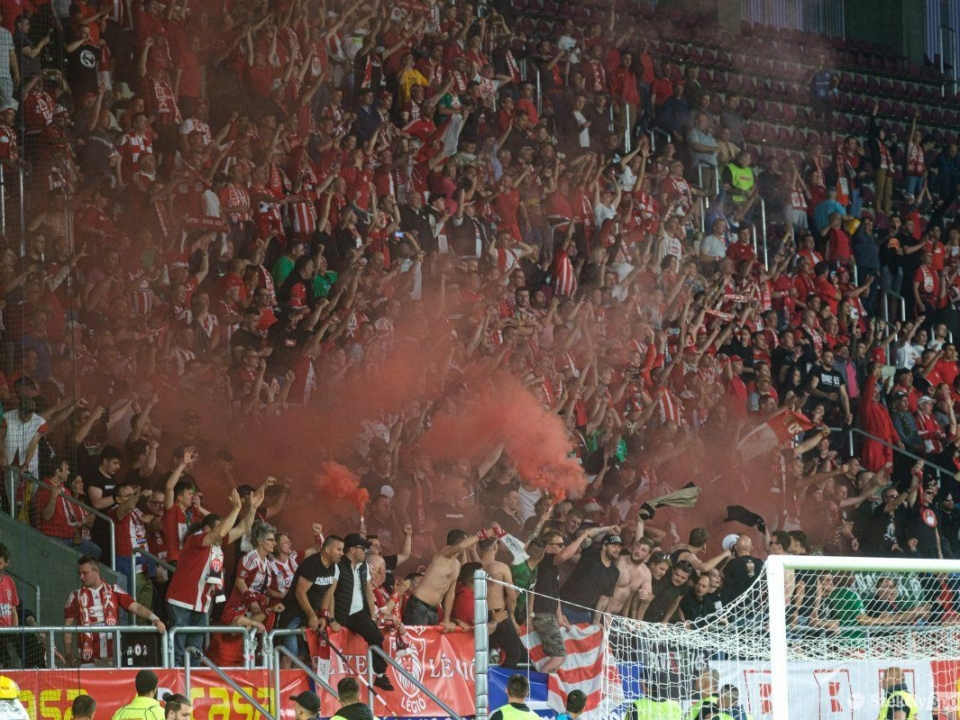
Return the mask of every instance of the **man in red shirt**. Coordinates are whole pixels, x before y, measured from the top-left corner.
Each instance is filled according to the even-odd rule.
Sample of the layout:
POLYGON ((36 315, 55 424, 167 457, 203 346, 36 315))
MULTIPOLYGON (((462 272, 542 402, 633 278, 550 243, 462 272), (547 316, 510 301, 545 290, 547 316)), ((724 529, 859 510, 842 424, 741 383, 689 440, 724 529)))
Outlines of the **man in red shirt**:
MULTIPOLYGON (((14 581, 5 571, 10 564, 11 554, 6 545, 0 543, 0 628, 7 628, 20 626, 17 608, 19 604, 19 598, 14 581)), ((17 655, 18 638, 14 635, 0 635, 0 662, 5 662, 8 652, 8 646, 17 655)))
MULTIPOLYGON (((120 624, 120 609, 149 621, 162 634, 166 629, 164 623, 148 608, 138 603, 118 585, 109 585, 103 582, 98 562, 91 557, 80 557, 78 566, 81 588, 72 592, 64 606, 64 626, 115 626, 120 624)), ((64 650, 68 664, 74 666, 79 663, 86 667, 100 666, 113 667, 114 637, 109 633, 84 633, 77 635, 69 633, 64 635, 64 650), (79 656, 74 649, 74 638, 78 639, 79 656)))
POLYGON ((745 261, 751 261, 756 259, 756 252, 752 244, 752 226, 747 223, 743 223, 738 227, 736 239, 727 249, 726 257, 733 261, 735 267, 739 269, 741 264, 745 261))
POLYGON ((73 495, 65 484, 69 478, 70 469, 69 462, 63 459, 55 467, 44 469, 44 463, 41 463, 42 476, 51 487, 40 485, 34 497, 34 515, 36 527, 45 535, 52 538, 83 555, 88 555, 96 559, 100 558, 101 548, 90 540, 83 537, 82 514, 75 505, 67 500, 73 495))
MULTIPOLYGON (((174 564, 178 561, 182 545, 190 520, 187 513, 197 511, 193 504, 196 488, 191 481, 181 479, 187 468, 196 461, 198 454, 194 447, 188 447, 165 483, 162 522, 167 552, 167 560, 174 564)), ((205 516, 207 512, 201 511, 199 517, 205 516)))

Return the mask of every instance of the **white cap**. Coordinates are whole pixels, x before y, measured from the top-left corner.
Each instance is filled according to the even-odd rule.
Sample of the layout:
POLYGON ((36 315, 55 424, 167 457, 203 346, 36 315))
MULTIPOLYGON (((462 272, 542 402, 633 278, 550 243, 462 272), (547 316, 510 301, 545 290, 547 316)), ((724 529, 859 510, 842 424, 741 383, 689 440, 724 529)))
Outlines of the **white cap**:
POLYGON ((932 403, 935 401, 929 396, 923 395, 918 401, 918 406, 919 404, 928 403, 932 403))
POLYGON ((11 99, 1 105, 0 106, 0 113, 10 110, 16 111, 18 108, 18 104, 16 100, 11 99))
POLYGON ((731 550, 739 538, 739 534, 729 534, 723 538, 721 546, 724 551, 728 551, 731 550))

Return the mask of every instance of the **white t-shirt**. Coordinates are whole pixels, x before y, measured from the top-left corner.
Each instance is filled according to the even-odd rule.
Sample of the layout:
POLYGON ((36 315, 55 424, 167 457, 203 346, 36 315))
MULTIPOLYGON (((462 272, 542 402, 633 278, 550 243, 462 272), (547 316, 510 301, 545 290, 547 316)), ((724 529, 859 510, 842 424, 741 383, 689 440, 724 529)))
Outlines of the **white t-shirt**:
POLYGON ((705 254, 712 258, 722 258, 726 256, 726 245, 723 238, 711 234, 702 239, 700 245, 700 254, 703 255, 705 254))
MULTIPOLYGON (((5 415, 3 419, 6 425, 5 448, 7 463, 22 465, 25 459, 27 447, 39 428, 48 422, 35 412, 27 421, 20 420, 20 410, 13 410, 5 415)), ((38 473, 39 458, 35 452, 27 467, 27 471, 36 477, 38 473)))
POLYGON ((907 344, 902 347, 897 349, 896 356, 896 365, 898 369, 906 369, 911 370, 921 358, 924 349, 921 345, 915 344, 907 344))

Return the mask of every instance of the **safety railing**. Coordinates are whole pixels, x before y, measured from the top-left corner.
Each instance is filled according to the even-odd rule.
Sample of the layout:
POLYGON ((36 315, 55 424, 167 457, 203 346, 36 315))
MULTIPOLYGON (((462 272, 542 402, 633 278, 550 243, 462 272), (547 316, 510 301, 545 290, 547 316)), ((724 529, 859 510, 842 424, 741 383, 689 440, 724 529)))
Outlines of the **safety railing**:
MULTIPOLYGON (((761 218, 759 235, 762 241, 762 251, 765 270, 769 270, 769 254, 768 243, 767 220, 766 204, 764 198, 759 198, 759 202, 761 218)), ((758 249, 757 256, 759 257, 760 254, 758 249)), ((754 233, 755 238, 758 233, 754 233)))
POLYGON ((952 477, 956 474, 956 470, 951 470, 931 462, 928 459, 907 450, 894 445, 860 429, 852 426, 848 431, 849 434, 848 439, 851 456, 854 454, 855 444, 855 435, 857 435, 882 445, 916 462, 923 461, 925 469, 929 469, 935 473, 936 477, 940 480, 941 476, 952 477))
POLYGON ((698 183, 701 189, 706 189, 704 185, 704 176, 703 172, 705 167, 713 171, 713 196, 715 197, 720 194, 720 169, 718 166, 709 164, 710 163, 699 162, 697 165, 698 183))
MULTIPOLYGON (((8 484, 6 490, 8 494, 10 514, 15 518, 17 514, 16 505, 14 501, 16 494, 16 480, 25 481, 53 491, 57 489, 52 484, 34 477, 20 469, 9 465, 4 471, 5 479, 8 484)), ((99 510, 68 495, 61 493, 60 497, 69 503, 82 509, 107 523, 109 528, 110 568, 116 573, 116 536, 114 520, 99 510)))
POLYGON ((37 625, 41 625, 41 587, 32 583, 14 571, 7 569, 5 572, 15 579, 15 581, 25 586, 33 589, 34 600, 35 604, 34 619, 37 625))
MULTIPOLYGON (((187 635, 238 634, 243 636, 243 652, 244 658, 243 669, 254 669, 255 641, 255 633, 246 628, 234 626, 183 626, 169 629, 166 634, 166 640, 165 657, 168 657, 170 662, 175 662, 176 654, 175 641, 178 636, 187 635)), ((186 647, 185 652, 189 651, 191 647, 186 647)))
MULTIPOLYGON (((428 698, 440 708, 453 720, 463 720, 462 716, 459 715, 415 677, 411 674, 379 647, 375 645, 371 645, 368 650, 368 655, 367 659, 368 685, 372 686, 374 681, 373 660, 374 654, 379 655, 395 672, 403 677, 412 685, 417 688, 428 698)), ((368 695, 368 704, 372 713, 374 712, 375 694, 371 691, 368 695)))
MULTIPOLYGON (((47 635, 46 640, 47 659, 51 669, 56 668, 56 634, 101 634, 106 633, 114 635, 113 664, 116 669, 120 669, 122 665, 121 639, 124 633, 158 633, 157 629, 149 626, 141 626, 118 625, 114 626, 35 626, 0 628, 0 636, 26 634, 47 635)), ((161 643, 162 662, 164 667, 170 667, 166 643, 161 643)))
POLYGON ((667 144, 670 142, 671 138, 669 133, 663 129, 651 126, 649 131, 650 133, 650 145, 651 153, 655 153, 657 149, 657 138, 658 134, 662 136, 667 144))
POLYGON ((906 302, 904 296, 891 290, 882 290, 883 299, 882 306, 883 318, 886 323, 890 324, 890 305, 889 301, 893 300, 898 303, 899 309, 899 320, 906 323, 906 302))
POLYGON ((184 674, 185 694, 189 699, 191 691, 191 679, 193 658, 197 659, 200 663, 212 671, 224 682, 248 702, 265 718, 269 720, 278 720, 280 716, 280 696, 278 692, 274 699, 275 713, 271 713, 216 664, 209 660, 203 652, 194 647, 186 648, 184 674))
POLYGON ((947 24, 941 24, 940 29, 940 41, 939 68, 942 80, 941 83, 941 97, 947 97, 948 93, 947 83, 946 64, 947 63, 946 52, 949 47, 950 50, 950 63, 951 67, 950 76, 950 86, 949 95, 956 95, 958 72, 956 58, 957 30, 947 24))
POLYGON ((134 551, 131 557, 131 576, 129 580, 130 584, 130 594, 135 600, 137 596, 137 578, 138 574, 137 565, 137 561, 140 556, 150 560, 155 563, 158 567, 162 567, 170 573, 175 572, 175 567, 161 558, 145 550, 139 549, 134 551))
POLYGON ((331 685, 308 666, 298 657, 287 648, 281 645, 274 648, 273 662, 274 682, 275 695, 279 699, 281 695, 280 669, 280 665, 279 661, 281 656, 288 658, 293 666, 305 673, 318 687, 334 697, 338 697, 338 693, 331 685))
POLYGON ((489 662, 488 606, 487 597, 487 574, 484 570, 480 569, 474 572, 474 606, 475 666, 475 696, 476 720, 486 720, 490 711, 489 689, 488 684, 489 662))

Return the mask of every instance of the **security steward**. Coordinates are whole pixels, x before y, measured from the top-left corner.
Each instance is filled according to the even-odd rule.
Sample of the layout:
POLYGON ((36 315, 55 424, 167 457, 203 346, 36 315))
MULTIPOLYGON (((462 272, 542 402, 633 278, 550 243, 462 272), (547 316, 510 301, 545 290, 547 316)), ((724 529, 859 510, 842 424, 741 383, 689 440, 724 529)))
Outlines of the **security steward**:
POLYGON ((515 674, 509 678, 506 688, 509 703, 499 708, 490 715, 490 720, 535 720, 539 718, 526 704, 530 689, 527 677, 520 674, 515 674))
POLYGON ((916 720, 919 715, 919 704, 913 694, 908 691, 903 669, 895 667, 890 667, 884 673, 883 685, 885 696, 877 720, 916 720))
POLYGON ((133 701, 117 710, 113 716, 112 720, 165 720, 165 713, 163 705, 157 699, 157 693, 159 682, 157 675, 152 670, 142 670, 137 673, 135 680, 135 687, 137 696, 133 701))
POLYGON ((4 676, 0 676, 0 720, 29 720, 29 715, 19 698, 19 687, 15 681, 8 677, 4 676))

